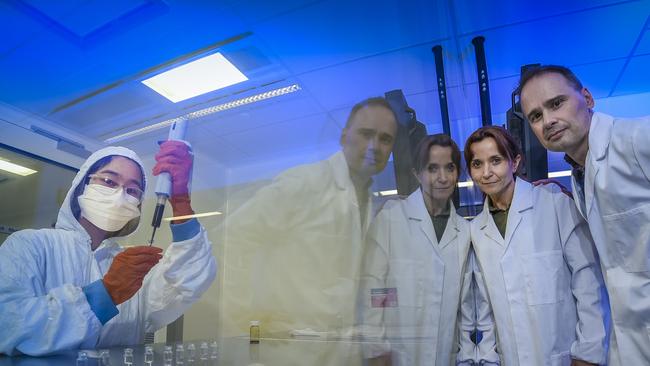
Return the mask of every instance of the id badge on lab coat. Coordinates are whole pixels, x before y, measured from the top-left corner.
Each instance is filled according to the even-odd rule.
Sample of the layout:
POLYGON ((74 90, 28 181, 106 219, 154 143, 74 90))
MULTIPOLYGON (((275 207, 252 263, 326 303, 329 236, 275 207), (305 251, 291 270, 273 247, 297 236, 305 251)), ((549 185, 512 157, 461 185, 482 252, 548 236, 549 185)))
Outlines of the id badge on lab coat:
POLYGON ((397 288, 372 288, 371 291, 371 308, 398 307, 397 288))

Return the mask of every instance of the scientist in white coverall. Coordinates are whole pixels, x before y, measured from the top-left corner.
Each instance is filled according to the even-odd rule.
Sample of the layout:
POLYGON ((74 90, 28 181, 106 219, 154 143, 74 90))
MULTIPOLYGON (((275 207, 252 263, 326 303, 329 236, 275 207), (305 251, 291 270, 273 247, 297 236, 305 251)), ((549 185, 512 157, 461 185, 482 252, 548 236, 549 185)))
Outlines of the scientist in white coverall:
MULTIPOLYGON (((115 241, 134 232, 139 225, 141 204, 146 183, 143 165, 134 151, 120 147, 108 147, 95 152, 82 165, 63 203, 54 229, 24 230, 11 234, 0 248, 0 353, 8 354, 45 355, 67 350, 139 344, 143 342, 145 332, 153 332, 178 318, 210 285, 216 274, 216 265, 206 233, 196 219, 171 224, 173 242, 163 254, 160 248, 144 246, 123 248, 115 241)), ((162 144, 154 171, 154 176, 164 171, 172 176, 172 196, 170 200, 175 216, 192 214, 188 185, 192 162, 191 153, 184 143, 169 141, 162 144)))
POLYGON ((570 70, 561 66, 549 65, 534 69, 522 76, 519 88, 521 105, 533 131, 547 150, 566 152, 566 159, 573 165, 572 184, 575 205, 587 221, 597 249, 610 300, 613 332, 611 340, 610 365, 650 365, 650 116, 635 119, 619 118, 593 111, 595 99, 570 70))
MULTIPOLYGON (((451 198, 457 184, 459 176, 461 153, 455 142, 446 134, 426 136, 417 146, 413 172, 420 184, 419 188, 407 198, 388 201, 378 214, 369 229, 363 274, 360 289, 360 325, 368 339, 372 340, 373 335, 384 342, 384 347, 367 346, 366 356, 371 364, 390 363, 394 365, 454 365, 459 348, 458 316, 463 282, 467 276, 467 286, 471 280, 471 272, 467 267, 470 239, 469 223, 461 216, 457 214, 451 198)), ((474 346, 469 337, 469 332, 463 332, 462 341, 467 343, 464 348, 470 356, 461 358, 473 359, 474 346)))
MULTIPOLYGON (((555 185, 535 186, 516 176, 522 157, 520 148, 506 130, 500 127, 490 126, 481 128, 470 135, 465 146, 465 157, 472 179, 486 196, 483 211, 471 221, 471 238, 479 267, 483 275, 496 327, 496 337, 484 337, 481 342, 495 342, 502 365, 588 365, 605 364, 607 355, 605 307, 603 282, 592 241, 586 223, 578 213, 571 199, 555 185)), ((500 360, 483 355, 482 360, 496 362, 500 360)))

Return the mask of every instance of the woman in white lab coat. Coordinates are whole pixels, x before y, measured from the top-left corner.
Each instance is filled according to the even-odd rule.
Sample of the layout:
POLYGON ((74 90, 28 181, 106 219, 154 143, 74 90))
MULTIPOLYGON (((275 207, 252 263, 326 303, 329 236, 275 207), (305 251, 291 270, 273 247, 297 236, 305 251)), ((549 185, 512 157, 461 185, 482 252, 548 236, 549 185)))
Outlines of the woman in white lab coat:
MULTIPOLYGON (((374 361, 382 359, 400 365, 454 365, 458 348, 458 332, 457 323, 461 290, 467 266, 468 251, 470 246, 468 222, 456 213, 451 197, 457 184, 460 165, 460 151, 449 135, 439 134, 426 137, 417 147, 414 173, 421 186, 407 198, 387 202, 370 227, 360 293, 361 325, 368 337, 376 336, 377 345, 367 347, 363 356, 374 361)), ((463 338, 469 343, 469 331, 463 338)), ((473 343, 467 350, 473 352, 473 343)))
MULTIPOLYGON (((478 129, 467 139, 464 154, 471 177, 486 196, 483 210, 471 223, 471 236, 478 265, 482 272, 496 327, 496 345, 503 365, 579 365, 602 364, 606 363, 606 334, 601 305, 602 281, 594 248, 585 222, 580 216, 570 198, 555 185, 535 186, 516 176, 522 160, 520 149, 506 130, 500 127, 489 126, 478 129)), ((486 337, 481 342, 495 342, 494 337, 486 337)))

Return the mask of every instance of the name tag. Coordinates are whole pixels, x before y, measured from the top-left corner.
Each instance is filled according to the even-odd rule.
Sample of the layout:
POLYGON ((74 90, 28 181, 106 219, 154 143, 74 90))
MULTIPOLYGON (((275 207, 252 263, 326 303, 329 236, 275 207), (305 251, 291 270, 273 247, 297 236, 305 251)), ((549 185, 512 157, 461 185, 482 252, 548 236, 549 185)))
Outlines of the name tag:
POLYGON ((375 288, 371 290, 371 308, 398 307, 397 289, 395 288, 375 288))

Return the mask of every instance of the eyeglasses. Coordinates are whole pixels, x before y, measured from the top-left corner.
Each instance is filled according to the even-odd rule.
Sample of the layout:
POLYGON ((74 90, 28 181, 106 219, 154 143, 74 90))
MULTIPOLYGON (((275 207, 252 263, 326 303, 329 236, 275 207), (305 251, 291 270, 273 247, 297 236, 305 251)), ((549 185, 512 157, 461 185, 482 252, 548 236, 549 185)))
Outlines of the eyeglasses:
POLYGON ((141 201, 144 194, 143 190, 139 187, 132 185, 126 186, 117 182, 109 177, 93 174, 88 176, 92 183, 99 184, 106 187, 113 188, 123 187, 124 191, 129 195, 141 201))

